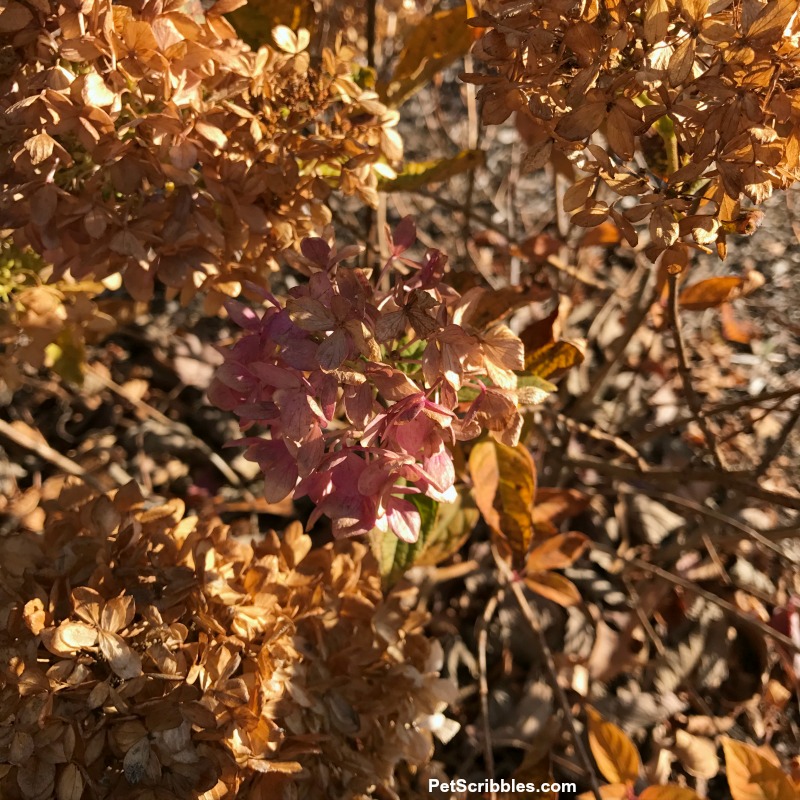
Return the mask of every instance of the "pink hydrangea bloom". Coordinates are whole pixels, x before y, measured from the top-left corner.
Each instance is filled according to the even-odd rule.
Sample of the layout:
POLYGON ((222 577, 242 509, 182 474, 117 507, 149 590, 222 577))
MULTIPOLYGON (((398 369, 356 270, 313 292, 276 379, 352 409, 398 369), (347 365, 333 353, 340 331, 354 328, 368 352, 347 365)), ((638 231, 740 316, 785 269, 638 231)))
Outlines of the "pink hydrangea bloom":
POLYGON ((522 369, 522 342, 495 319, 480 325, 483 290, 470 290, 463 298, 442 282, 447 258, 433 249, 419 262, 407 256, 416 236, 412 220, 406 218, 389 238, 391 257, 376 273, 343 265, 358 249, 336 250, 321 239, 306 239, 292 264, 309 279, 290 290, 284 301, 262 291, 263 307, 257 311, 231 299, 226 305, 230 318, 244 330, 240 339, 227 349, 208 394, 212 403, 235 414, 246 437, 230 444, 246 446, 245 457, 259 464, 264 476, 266 498, 273 503, 293 493, 297 497, 307 496, 316 506, 308 525, 326 515, 336 536, 358 535, 374 529, 393 531, 401 540, 412 542, 420 535, 420 514, 410 498, 418 494, 442 503, 455 500, 455 472, 450 449, 456 440, 472 439, 486 429, 506 442, 516 442, 522 422, 515 401, 515 370, 522 369), (459 399, 459 391, 472 391, 472 400, 459 399))

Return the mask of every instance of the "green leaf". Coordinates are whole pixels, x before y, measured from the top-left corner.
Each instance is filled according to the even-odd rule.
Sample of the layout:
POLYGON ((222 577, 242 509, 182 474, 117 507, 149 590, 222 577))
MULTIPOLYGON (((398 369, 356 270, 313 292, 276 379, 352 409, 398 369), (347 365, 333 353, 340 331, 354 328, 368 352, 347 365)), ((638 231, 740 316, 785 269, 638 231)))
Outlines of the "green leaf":
POLYGON ((539 375, 533 373, 523 372, 517 372, 517 387, 518 401, 520 405, 537 405, 543 402, 546 397, 557 390, 557 386, 539 375))
POLYGON ((46 362, 56 373, 66 380, 79 385, 83 385, 84 377, 84 370, 86 361, 85 348, 81 339, 75 335, 74 329, 65 328, 59 335, 56 341, 50 344, 45 348, 46 362))
POLYGON ((405 572, 415 566, 434 566, 454 554, 464 543, 477 523, 479 515, 469 496, 463 490, 454 504, 442 504, 422 495, 408 496, 421 515, 420 538, 414 543, 407 543, 400 540, 390 531, 385 532, 373 530, 369 537, 372 550, 378 560, 381 577, 385 588, 389 588, 400 579, 405 572))

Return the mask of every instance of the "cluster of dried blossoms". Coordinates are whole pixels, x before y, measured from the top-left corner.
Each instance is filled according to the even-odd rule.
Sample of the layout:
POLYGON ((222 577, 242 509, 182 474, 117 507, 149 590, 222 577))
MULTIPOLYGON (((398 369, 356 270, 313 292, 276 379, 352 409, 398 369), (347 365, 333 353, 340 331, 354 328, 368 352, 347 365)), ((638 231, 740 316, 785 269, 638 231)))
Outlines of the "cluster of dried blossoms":
POLYGON ((367 798, 375 785, 389 791, 400 763, 424 764, 433 752, 430 728, 452 695, 452 683, 439 677, 441 647, 421 634, 422 615, 408 612, 407 598, 394 594, 384 599, 375 561, 362 543, 342 542, 315 550, 296 522, 279 537, 273 531, 249 544, 214 517, 184 517, 181 501, 143 504, 134 484, 111 495, 91 496, 85 488, 55 478, 45 484, 41 499, 35 489, 18 498, 11 511, 29 523, 45 516, 42 534, 24 530, 0 538, 0 701, 3 723, 0 735, 0 795, 6 800, 79 800, 83 797, 152 800, 207 800, 238 797, 299 799, 326 797, 367 798))
POLYGON ((279 47, 263 46, 254 52, 240 40, 223 14, 241 5, 241 0, 222 0, 196 19, 182 12, 183 0, 134 0, 121 6, 100 0, 25 3, 9 0, 0 14, 0 229, 11 230, 17 246, 29 245, 61 274, 103 277, 121 271, 127 289, 137 299, 149 299, 156 277, 187 300, 201 289, 217 300, 238 294, 244 279, 264 285, 277 255, 331 220, 326 200, 333 189, 375 204, 378 174, 391 174, 387 163, 402 157, 402 142, 393 128, 398 117, 353 80, 354 51, 345 45, 325 50, 314 60, 305 50, 309 35, 279 27, 274 34, 279 47))
POLYGON ((475 287, 462 296, 442 282, 447 258, 438 250, 429 250, 420 262, 403 255, 416 238, 413 221, 406 217, 391 237, 391 255, 379 274, 342 265, 354 249, 334 250, 321 238, 302 242, 303 261, 297 264, 308 274, 308 282, 291 290, 285 302, 265 293, 263 314, 230 299, 226 305, 231 316, 247 333, 224 353, 225 359, 208 393, 212 403, 237 415, 244 431, 257 424, 268 430, 269 438, 250 436, 237 442, 248 445, 247 457, 259 463, 265 476, 265 496, 274 503, 294 491, 295 497, 308 496, 316 506, 308 524, 326 514, 339 537, 390 528, 402 541, 417 541, 421 518, 413 499, 421 494, 442 503, 455 499, 455 473, 450 447, 458 440, 472 439, 485 429, 507 444, 517 443, 522 422, 517 406, 541 395, 515 373, 524 369, 524 344, 500 319, 536 294, 509 290, 497 292, 475 287))
POLYGON ((633 225, 649 217, 650 257, 661 255, 680 267, 691 248, 705 249, 714 242, 723 257, 727 232, 750 233, 758 217, 742 213, 742 198, 759 204, 777 188, 785 188, 800 177, 800 19, 796 0, 718 0, 620 0, 601 2, 489 0, 476 22, 487 29, 476 50, 492 69, 492 75, 468 75, 465 79, 481 85, 484 123, 496 125, 515 113, 530 147, 525 160, 531 170, 542 166, 557 153, 564 154, 585 175, 568 190, 564 205, 577 225, 590 226, 612 219, 632 245, 638 240, 633 225))

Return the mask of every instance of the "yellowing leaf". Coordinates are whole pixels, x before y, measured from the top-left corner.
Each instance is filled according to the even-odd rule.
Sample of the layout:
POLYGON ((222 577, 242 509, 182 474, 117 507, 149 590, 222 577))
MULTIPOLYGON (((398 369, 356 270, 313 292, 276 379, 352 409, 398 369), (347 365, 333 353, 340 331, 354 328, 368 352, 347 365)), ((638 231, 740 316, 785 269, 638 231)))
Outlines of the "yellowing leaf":
POLYGON ((59 335, 56 341, 49 344, 45 347, 46 365, 51 368, 64 379, 80 385, 83 383, 86 358, 84 343, 79 337, 79 332, 73 327, 65 327, 59 335))
POLYGON ((548 379, 559 376, 572 367, 578 365, 584 360, 583 343, 561 340, 556 342, 552 342, 525 357, 525 368, 527 372, 548 379))
POLYGON ((639 796, 639 800, 702 800, 699 795, 692 790, 685 788, 669 785, 662 786, 652 786, 645 789, 639 796))
POLYGON ((517 562, 521 562, 527 553, 533 533, 532 512, 536 489, 535 464, 525 446, 510 447, 493 440, 478 442, 470 453, 469 466, 473 484, 473 495, 479 510, 490 527, 509 542, 517 562))
POLYGON ((754 747, 727 737, 722 737, 728 783, 733 800, 797 800, 797 792, 788 775, 754 747))
POLYGON ((415 191, 432 183, 445 181, 456 175, 484 165, 485 161, 485 153, 481 150, 465 150, 452 157, 423 162, 412 162, 406 163, 393 179, 379 179, 378 184, 379 189, 386 192, 405 191, 415 191))
POLYGON ((415 563, 419 565, 436 565, 448 558, 460 549, 468 538, 478 522, 480 515, 471 496, 465 491, 461 491, 456 502, 438 504, 431 529, 425 541, 425 546, 415 563))
POLYGON ((521 406, 532 406, 541 404, 552 393, 557 391, 557 387, 549 381, 534 374, 520 373, 517 373, 517 390, 518 404, 521 406))
POLYGON ((439 11, 423 19, 411 32, 407 38, 398 62, 389 81, 378 85, 378 90, 383 100, 392 107, 397 107, 417 91, 437 73, 468 52, 473 41, 473 30, 465 23, 472 13, 465 3, 451 9, 439 11))
POLYGON ((634 784, 638 778, 640 769, 640 761, 636 747, 619 727, 603 719, 593 707, 587 707, 588 734, 591 751, 601 773, 610 783, 621 784, 634 784))

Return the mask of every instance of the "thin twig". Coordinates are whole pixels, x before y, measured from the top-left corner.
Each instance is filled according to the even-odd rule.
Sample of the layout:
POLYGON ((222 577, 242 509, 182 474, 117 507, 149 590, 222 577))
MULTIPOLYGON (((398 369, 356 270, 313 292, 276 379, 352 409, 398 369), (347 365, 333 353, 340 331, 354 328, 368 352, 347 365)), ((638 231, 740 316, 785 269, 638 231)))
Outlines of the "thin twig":
MULTIPOLYGON (((724 525, 739 531, 745 535, 733 535, 723 536, 714 543, 717 549, 725 550, 741 542, 743 538, 748 537, 756 541, 782 558, 792 560, 786 549, 776 544, 785 539, 800 536, 800 528, 795 527, 779 528, 761 532, 741 521, 737 520, 720 510, 712 509, 680 496, 647 488, 624 486, 613 489, 616 495, 632 495, 643 494, 668 504, 674 504, 716 521, 724 525)), ((657 550, 658 559, 663 563, 669 562, 686 552, 697 548, 702 540, 703 533, 699 529, 690 537, 671 546, 661 547, 657 550)))
MULTIPOLYGON (((477 149, 479 145, 481 128, 479 121, 476 97, 476 86, 468 82, 465 87, 467 102, 467 140, 466 145, 468 150, 473 151, 477 149)), ((474 166, 468 173, 467 178, 468 182, 465 196, 462 232, 462 237, 465 244, 471 237, 471 226, 476 174, 474 166)), ((465 72, 472 73, 474 66, 472 54, 468 52, 465 56, 465 72)))
MULTIPOLYGON (((508 173, 507 182, 506 205, 506 216, 508 221, 509 235, 509 241, 517 241, 517 215, 516 192, 520 171, 519 147, 512 144, 510 156, 511 166, 508 173)), ((521 259, 512 253, 510 266, 509 281, 511 285, 519 285, 521 277, 521 259)))
POLYGON ((552 653, 541 626, 538 616, 525 596, 520 583, 512 573, 493 545, 492 550, 495 562, 513 592, 521 610, 533 631, 542 650, 549 679, 564 714, 576 752, 589 778, 592 792, 596 800, 602 800, 602 796, 599 783, 593 767, 592 762, 581 738, 576 729, 570 703, 558 679, 558 675, 552 653))
POLYGON ((689 468, 679 469, 652 467, 643 471, 635 466, 606 461, 602 459, 585 456, 581 458, 568 457, 561 460, 563 464, 575 468, 592 469, 604 475, 632 482, 649 479, 661 482, 679 483, 696 482, 708 482, 732 488, 743 494, 794 510, 800 510, 800 497, 763 488, 753 481, 751 472, 746 470, 724 472, 714 468, 689 468))
POLYGON ((593 377, 590 387, 574 402, 569 410, 570 415, 579 418, 586 417, 595 406, 599 395, 609 380, 622 366, 622 357, 631 341, 645 320, 649 310, 656 297, 656 289, 654 285, 647 291, 651 281, 651 272, 640 265, 641 275, 639 284, 622 334, 616 341, 608 358, 593 377))
MULTIPOLYGON (((800 644, 756 618, 748 615, 729 602, 711 592, 704 589, 692 581, 660 568, 650 563, 634 557, 623 559, 626 565, 655 575, 671 583, 682 587, 700 596, 724 610, 741 622, 758 630, 766 636, 784 645, 794 652, 800 652, 800 644)), ((619 554, 613 548, 598 544, 593 544, 594 548, 619 558, 619 554)))
MULTIPOLYGON (((479 686, 483 733, 484 758, 487 772, 492 781, 495 777, 495 767, 489 716, 489 702, 487 672, 487 649, 488 627, 498 605, 504 597, 504 590, 500 587, 490 599, 479 622, 478 639, 479 686)), ((489 796, 496 799, 496 792, 492 791, 489 796)))
POLYGON ((124 400, 143 413, 160 423, 178 432, 193 442, 196 449, 203 453, 208 459, 227 480, 239 489, 248 501, 255 502, 257 498, 244 487, 241 479, 225 461, 205 442, 193 433, 189 426, 171 419, 145 401, 129 396, 123 387, 96 370, 89 367, 88 370, 105 385, 124 400))
POLYGON ((376 12, 377 0, 367 0, 367 16, 366 27, 367 49, 367 63, 370 68, 375 68, 376 64, 375 54, 376 44, 376 28, 377 14, 376 12))
POLYGON ((559 422, 564 423, 567 427, 580 432, 596 440, 609 443, 616 447, 620 452, 628 456, 635 461, 640 470, 647 471, 647 463, 636 449, 631 445, 619 437, 602 431, 595 427, 573 419, 561 413, 557 413, 556 416, 559 422))
MULTIPOLYGON (((739 400, 719 404, 703 409, 701 416, 710 417, 749 407, 756 406, 761 403, 773 400, 783 401, 800 394, 800 387, 793 387, 788 389, 766 392, 739 400)), ((635 443, 639 445, 658 437, 665 433, 683 426, 694 419, 693 415, 688 415, 673 420, 643 432, 636 437, 635 443)), ((650 407, 659 407, 655 405, 650 407)))
POLYGON ((32 437, 5 421, 0 419, 0 433, 19 446, 33 453, 43 460, 51 464, 67 474, 75 476, 82 480, 89 486, 101 493, 105 493, 108 489, 84 468, 80 464, 58 452, 45 443, 37 441, 32 437))
POLYGON ((702 403, 693 388, 691 371, 687 358, 683 337, 679 307, 679 298, 677 286, 677 274, 670 274, 668 278, 669 284, 669 299, 670 317, 674 335, 675 348, 678 361, 678 367, 688 405, 695 419, 698 423, 703 433, 708 447, 717 466, 724 471, 729 471, 729 465, 717 442, 714 434, 706 417, 702 415, 702 403))
POLYGON ((756 476, 763 475, 769 468, 773 461, 777 458, 791 433, 800 418, 800 403, 798 403, 790 414, 777 436, 769 442, 761 459, 755 470, 756 476))

